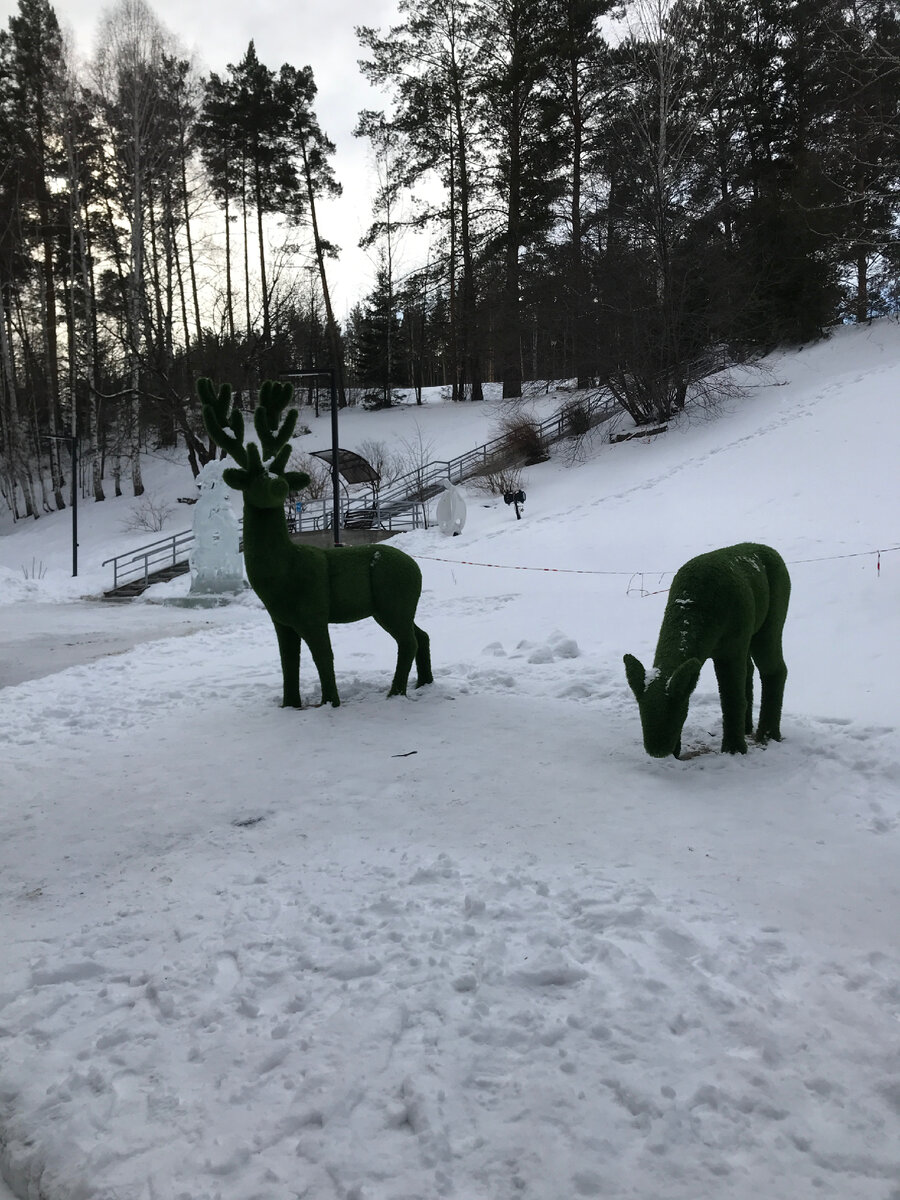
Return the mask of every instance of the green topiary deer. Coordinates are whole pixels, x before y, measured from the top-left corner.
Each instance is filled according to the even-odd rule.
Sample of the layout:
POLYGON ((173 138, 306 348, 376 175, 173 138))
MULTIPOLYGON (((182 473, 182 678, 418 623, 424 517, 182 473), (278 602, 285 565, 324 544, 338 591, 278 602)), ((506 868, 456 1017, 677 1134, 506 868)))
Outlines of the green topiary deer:
POLYGON ((429 636, 413 622, 421 589, 421 573, 416 561, 398 549, 383 545, 325 548, 298 545, 290 540, 283 506, 290 490, 299 490, 310 481, 305 473, 285 470, 291 451, 289 442, 299 413, 294 408, 281 418, 292 397, 292 386, 268 380, 262 385, 253 421, 260 445, 245 443, 243 416, 233 405, 230 385, 216 389, 210 379, 198 379, 197 387, 204 423, 211 438, 239 464, 224 471, 225 483, 243 494, 245 563, 249 582, 267 609, 277 634, 283 677, 283 707, 301 707, 299 684, 301 641, 307 644, 320 677, 322 703, 339 704, 328 624, 353 622, 371 617, 397 641, 398 658, 389 696, 405 694, 411 666, 415 658, 418 687, 432 682, 429 636))
POLYGON ((752 731, 753 663, 761 676, 761 703, 756 741, 781 740, 780 721, 787 670, 782 653, 782 632, 790 596, 790 579, 785 563, 777 552, 762 544, 744 543, 710 552, 691 559, 676 573, 669 593, 651 673, 631 654, 624 655, 627 680, 639 704, 645 750, 653 757, 679 756, 682 729, 687 715, 690 696, 696 686, 703 663, 712 657, 718 683, 723 717, 722 753, 747 753, 746 735, 752 731))

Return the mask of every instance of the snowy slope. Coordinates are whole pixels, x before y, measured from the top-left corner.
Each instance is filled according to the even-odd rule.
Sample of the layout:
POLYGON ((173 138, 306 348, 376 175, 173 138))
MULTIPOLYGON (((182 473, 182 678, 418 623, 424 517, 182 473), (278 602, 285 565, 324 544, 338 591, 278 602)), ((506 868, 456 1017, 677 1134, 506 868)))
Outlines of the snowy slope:
MULTIPOLYGON (((281 711, 277 650, 266 614, 253 599, 195 619, 160 602, 188 585, 180 579, 126 609, 100 607, 106 635, 140 645, 28 681, 27 653, 47 668, 40 641, 86 638, 86 605, 67 602, 65 513, 0 539, 0 563, 8 567, 0 642, 25 681, 0 690, 4 826, 0 879, 7 945, 0 995, 0 1169, 18 1195, 56 1200, 410 1200, 559 1200, 563 1197, 898 1200, 900 1191, 900 947, 897 934, 900 749, 896 730, 900 571, 894 401, 900 385, 900 328, 885 322, 773 360, 740 400, 711 419, 687 419, 662 438, 595 448, 571 467, 562 456, 529 472, 524 520, 496 500, 471 493, 464 535, 450 540, 429 529, 396 540, 423 565, 420 621, 431 633, 436 685, 387 703, 393 643, 370 622, 333 630, 341 708, 281 711), (785 742, 735 758, 718 755, 720 715, 711 667, 705 668, 685 728, 685 761, 647 759, 620 658, 627 649, 650 661, 670 575, 689 555, 742 539, 770 541, 791 564, 794 587, 786 634, 785 742), (44 580, 12 583, 24 548, 49 564, 44 580)), ((438 406, 417 415, 426 436, 462 406, 438 406)), ((303 656, 304 696, 316 700, 313 669, 303 656)))

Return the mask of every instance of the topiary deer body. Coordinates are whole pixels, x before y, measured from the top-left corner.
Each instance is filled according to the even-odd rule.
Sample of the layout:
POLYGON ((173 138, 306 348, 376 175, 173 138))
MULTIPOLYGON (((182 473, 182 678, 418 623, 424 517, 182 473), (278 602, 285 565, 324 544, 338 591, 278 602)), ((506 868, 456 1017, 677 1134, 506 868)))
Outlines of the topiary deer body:
POLYGON ((231 388, 225 384, 217 391, 209 379, 200 379, 197 385, 205 426, 214 442, 229 453, 239 466, 224 470, 225 483, 243 494, 244 558, 249 582, 266 608, 275 628, 282 666, 284 707, 301 707, 299 679, 301 643, 306 642, 320 678, 321 702, 339 706, 329 624, 355 622, 371 616, 397 643, 397 664, 388 696, 405 694, 412 662, 416 662, 418 687, 432 682, 429 636, 413 622, 421 590, 421 572, 414 559, 397 549, 382 545, 326 548, 298 545, 290 539, 283 505, 290 491, 302 489, 310 480, 303 472, 286 471, 292 435, 298 414, 294 408, 281 417, 293 394, 290 385, 269 381, 262 385, 253 423, 261 445, 245 443, 242 413, 231 404, 231 388))
POLYGON ((723 719, 722 753, 747 753, 746 735, 752 732, 753 664, 760 672, 762 693, 756 741, 781 740, 780 721, 787 670, 782 653, 782 632, 790 596, 790 579, 786 565, 775 550, 760 544, 744 543, 700 555, 682 566, 673 579, 657 645, 652 672, 648 674, 640 662, 629 653, 624 656, 627 680, 639 704, 645 750, 653 757, 679 756, 682 730, 703 663, 712 658, 719 689, 723 719))

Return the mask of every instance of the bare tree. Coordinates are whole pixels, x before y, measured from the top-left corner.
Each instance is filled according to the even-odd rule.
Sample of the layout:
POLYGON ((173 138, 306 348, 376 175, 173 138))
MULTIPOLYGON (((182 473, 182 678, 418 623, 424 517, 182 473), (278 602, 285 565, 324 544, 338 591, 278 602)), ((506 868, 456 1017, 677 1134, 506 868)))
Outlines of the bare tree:
POLYGON ((128 352, 131 390, 128 414, 128 431, 133 491, 135 496, 143 494, 140 459, 140 371, 143 340, 142 319, 144 308, 144 254, 146 182, 160 145, 155 132, 160 77, 165 55, 174 51, 173 40, 144 0, 120 0, 102 19, 93 71, 110 136, 114 162, 119 174, 121 198, 130 224, 128 272, 128 352))

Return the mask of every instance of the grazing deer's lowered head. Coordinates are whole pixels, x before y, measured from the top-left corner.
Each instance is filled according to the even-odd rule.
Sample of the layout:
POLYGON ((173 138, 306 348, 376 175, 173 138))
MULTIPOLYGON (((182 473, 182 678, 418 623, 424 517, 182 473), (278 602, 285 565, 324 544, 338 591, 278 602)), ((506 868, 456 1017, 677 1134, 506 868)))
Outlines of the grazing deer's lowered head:
POLYGON ((781 740, 780 721, 787 670, 782 653, 782 634, 790 593, 790 577, 782 558, 771 547, 746 542, 698 556, 681 567, 672 581, 651 672, 629 653, 624 656, 627 680, 639 704, 645 749, 652 757, 678 756, 691 693, 696 686, 703 663, 712 657, 719 689, 723 718, 722 752, 747 753, 746 735, 752 731, 752 683, 754 663, 760 673, 762 694, 756 741, 781 740))
POLYGON ((370 616, 397 641, 397 663, 389 695, 405 694, 412 661, 416 661, 418 686, 432 682, 429 636, 413 622, 421 589, 421 572, 413 559, 395 548, 382 545, 323 548, 294 544, 289 534, 283 505, 290 491, 305 487, 310 478, 302 472, 287 471, 291 438, 298 414, 294 408, 281 418, 293 395, 290 385, 267 380, 261 387, 253 424, 261 445, 246 441, 242 413, 232 406, 231 388, 226 384, 217 390, 209 379, 199 379, 197 385, 205 427, 215 443, 228 452, 238 465, 225 471, 225 482, 244 496, 244 554, 248 580, 271 616, 278 640, 283 676, 283 706, 300 707, 299 672, 301 643, 306 641, 319 675, 323 703, 339 704, 328 624, 353 622, 370 616))

